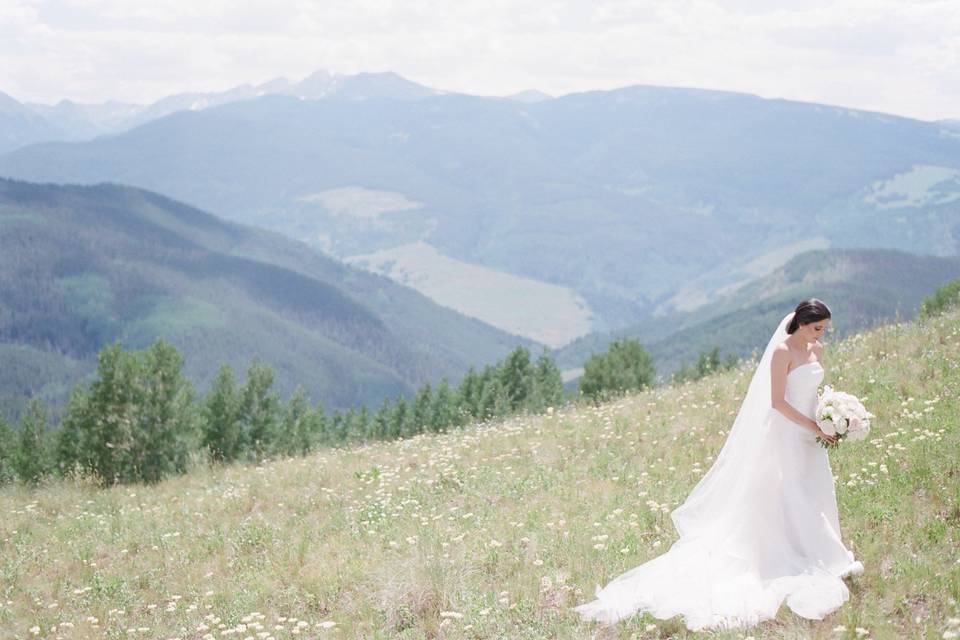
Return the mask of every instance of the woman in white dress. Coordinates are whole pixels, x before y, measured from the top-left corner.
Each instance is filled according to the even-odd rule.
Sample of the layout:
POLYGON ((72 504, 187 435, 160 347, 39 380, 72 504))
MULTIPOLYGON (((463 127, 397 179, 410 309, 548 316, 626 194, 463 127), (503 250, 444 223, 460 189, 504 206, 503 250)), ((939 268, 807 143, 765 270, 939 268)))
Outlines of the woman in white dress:
POLYGON ((601 589, 597 586, 595 600, 572 608, 584 619, 613 623, 645 610, 662 621, 680 615, 689 629, 750 627, 775 617, 782 603, 804 618, 819 620, 850 599, 843 577, 863 573, 863 566, 842 543, 833 478, 826 450, 815 441, 817 437, 832 441, 817 425, 814 418, 824 371, 820 363, 820 340, 832 314, 823 302, 815 298, 803 301, 781 321, 765 349, 723 448, 710 468, 682 504, 670 514, 680 538, 665 553, 618 576, 601 589))

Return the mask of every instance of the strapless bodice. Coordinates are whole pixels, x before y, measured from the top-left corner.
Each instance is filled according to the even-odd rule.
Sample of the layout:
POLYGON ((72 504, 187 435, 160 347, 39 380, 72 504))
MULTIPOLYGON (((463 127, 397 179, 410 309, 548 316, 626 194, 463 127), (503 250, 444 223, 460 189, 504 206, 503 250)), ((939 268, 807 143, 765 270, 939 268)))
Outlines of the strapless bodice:
POLYGON ((788 372, 785 391, 785 399, 789 404, 808 417, 813 418, 815 414, 818 400, 818 387, 824 376, 824 370, 818 360, 802 364, 788 372))

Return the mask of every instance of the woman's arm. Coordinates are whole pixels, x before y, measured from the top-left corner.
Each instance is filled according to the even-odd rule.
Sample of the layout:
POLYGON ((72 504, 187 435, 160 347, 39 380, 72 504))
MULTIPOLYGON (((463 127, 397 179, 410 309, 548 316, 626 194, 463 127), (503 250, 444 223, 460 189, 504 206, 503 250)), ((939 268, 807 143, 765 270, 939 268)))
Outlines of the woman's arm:
POLYGON ((802 414, 785 400, 786 381, 790 359, 788 351, 784 349, 776 349, 771 358, 771 406, 789 419, 802 426, 812 430, 822 438, 829 441, 831 437, 823 433, 815 421, 802 414))

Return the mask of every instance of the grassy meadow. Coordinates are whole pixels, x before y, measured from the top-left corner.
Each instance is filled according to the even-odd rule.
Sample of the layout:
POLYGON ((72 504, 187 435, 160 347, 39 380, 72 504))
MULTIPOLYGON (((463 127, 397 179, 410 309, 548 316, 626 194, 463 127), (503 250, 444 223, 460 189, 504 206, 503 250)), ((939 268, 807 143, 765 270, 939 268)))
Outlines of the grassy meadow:
POLYGON ((848 579, 851 600, 823 621, 805 621, 783 606, 777 619, 745 632, 688 632, 678 617, 664 622, 641 614, 610 628, 582 621, 568 608, 593 598, 594 587, 666 550, 676 538, 668 513, 685 498, 720 449, 754 368, 750 364, 685 385, 653 389, 596 407, 581 405, 440 434, 271 462, 257 467, 198 467, 189 474, 152 486, 123 486, 100 490, 80 480, 35 488, 0 488, 0 589, 0 638, 409 638, 819 638, 943 638, 960 631, 960 414, 960 312, 953 311, 925 322, 890 324, 825 346, 825 383, 859 395, 876 416, 869 440, 831 453, 844 540, 866 567, 864 575, 848 579))

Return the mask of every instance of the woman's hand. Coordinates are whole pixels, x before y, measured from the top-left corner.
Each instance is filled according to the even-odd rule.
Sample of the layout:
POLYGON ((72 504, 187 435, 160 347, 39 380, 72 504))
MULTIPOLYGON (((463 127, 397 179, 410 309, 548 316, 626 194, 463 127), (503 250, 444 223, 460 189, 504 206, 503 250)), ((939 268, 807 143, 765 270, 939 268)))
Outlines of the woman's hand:
POLYGON ((835 435, 828 435, 821 430, 817 424, 815 429, 817 436, 821 439, 825 441, 830 445, 832 445, 836 443, 839 437, 835 435))

